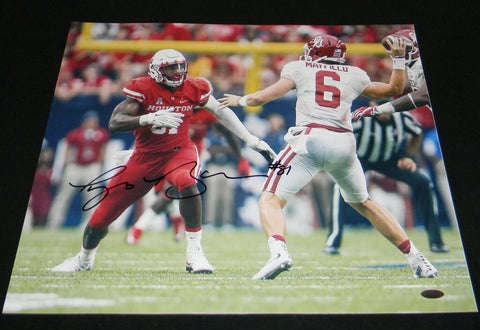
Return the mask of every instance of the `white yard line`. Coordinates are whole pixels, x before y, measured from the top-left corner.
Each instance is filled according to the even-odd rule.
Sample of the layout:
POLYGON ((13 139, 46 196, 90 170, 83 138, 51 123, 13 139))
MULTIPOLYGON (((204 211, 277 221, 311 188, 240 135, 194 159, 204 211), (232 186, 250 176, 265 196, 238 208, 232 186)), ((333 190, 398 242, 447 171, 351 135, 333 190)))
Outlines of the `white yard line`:
POLYGON ((44 309, 58 307, 76 307, 80 308, 89 307, 103 307, 112 306, 116 303, 112 300, 100 299, 72 298, 62 298, 55 294, 32 293, 30 294, 7 294, 5 300, 3 311, 3 313, 17 313, 22 311, 38 309, 44 309))

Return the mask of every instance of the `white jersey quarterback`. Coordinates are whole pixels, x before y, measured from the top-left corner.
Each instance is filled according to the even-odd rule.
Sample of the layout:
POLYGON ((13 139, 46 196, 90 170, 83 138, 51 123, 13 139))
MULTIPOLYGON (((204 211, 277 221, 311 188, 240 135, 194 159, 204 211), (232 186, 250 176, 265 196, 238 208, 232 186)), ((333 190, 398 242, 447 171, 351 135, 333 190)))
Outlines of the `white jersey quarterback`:
POLYGON ((285 64, 280 77, 290 79, 295 83, 297 95, 296 112, 296 127, 290 127, 285 137, 288 146, 280 152, 273 165, 264 184, 263 189, 287 200, 304 186, 320 171, 327 171, 339 185, 342 195, 347 202, 359 203, 365 201, 368 197, 365 177, 360 163, 356 155, 356 142, 352 132, 351 113, 352 102, 370 85, 371 81, 366 72, 357 67, 340 64, 321 63, 314 61, 298 60, 285 64), (278 167, 285 171, 277 171, 278 167))
POLYGON ((298 60, 287 63, 284 67, 281 73, 281 77, 289 78, 295 82, 297 92, 296 115, 296 126, 305 126, 308 124, 316 124, 325 125, 342 129, 352 132, 351 115, 351 107, 353 100, 355 100, 371 82, 366 72, 359 68, 349 65, 322 63, 311 61, 298 60))

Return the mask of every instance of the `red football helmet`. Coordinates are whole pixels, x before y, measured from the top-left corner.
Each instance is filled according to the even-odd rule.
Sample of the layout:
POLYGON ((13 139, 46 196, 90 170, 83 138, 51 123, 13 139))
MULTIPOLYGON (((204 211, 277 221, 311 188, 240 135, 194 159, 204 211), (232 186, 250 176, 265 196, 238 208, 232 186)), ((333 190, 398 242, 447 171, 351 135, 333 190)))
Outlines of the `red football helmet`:
POLYGON ((324 34, 326 35, 317 35, 304 45, 304 54, 300 58, 301 60, 310 61, 332 61, 340 63, 344 63, 346 55, 346 45, 339 39, 333 36, 324 34))
POLYGON ((407 65, 413 62, 418 59, 420 55, 416 35, 414 31, 409 29, 403 29, 395 32, 391 34, 391 35, 403 38, 407 40, 406 55, 406 61, 407 65))

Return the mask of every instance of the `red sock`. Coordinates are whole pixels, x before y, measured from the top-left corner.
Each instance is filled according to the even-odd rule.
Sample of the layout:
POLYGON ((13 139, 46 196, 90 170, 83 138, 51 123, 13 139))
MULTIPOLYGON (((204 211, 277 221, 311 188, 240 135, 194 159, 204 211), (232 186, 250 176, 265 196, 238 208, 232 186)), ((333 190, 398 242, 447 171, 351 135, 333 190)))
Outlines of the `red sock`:
POLYGON ((409 239, 407 239, 399 245, 397 246, 398 248, 402 253, 407 254, 410 252, 411 244, 409 239))
POLYGON ((277 240, 279 240, 285 242, 286 242, 285 238, 281 235, 272 235, 273 238, 277 240))
POLYGON ((184 227, 184 222, 182 217, 180 216, 171 216, 170 218, 172 225, 174 234, 176 234, 180 232, 184 227))

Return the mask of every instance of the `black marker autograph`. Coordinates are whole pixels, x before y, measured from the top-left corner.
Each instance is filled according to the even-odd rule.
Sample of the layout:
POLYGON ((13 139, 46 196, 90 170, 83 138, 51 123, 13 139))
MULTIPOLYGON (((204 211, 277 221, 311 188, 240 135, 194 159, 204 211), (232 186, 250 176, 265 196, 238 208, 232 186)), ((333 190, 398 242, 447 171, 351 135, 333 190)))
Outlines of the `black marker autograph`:
MULTIPOLYGON (((134 184, 125 181, 110 187, 106 187, 109 181, 122 173, 126 170, 126 166, 122 165, 113 168, 103 173, 85 185, 76 185, 69 182, 69 185, 74 188, 80 188, 80 191, 100 191, 82 206, 82 211, 87 211, 95 207, 108 196, 111 190, 118 187, 122 187, 126 190, 130 190, 135 188, 134 184), (114 173, 114 175, 110 176, 108 174, 114 173), (99 196, 100 198, 96 200, 99 196)), ((201 179, 205 179, 220 175, 222 175, 227 179, 240 179, 258 177, 267 177, 267 175, 261 174, 257 175, 237 176, 230 176, 223 172, 215 173, 212 174, 207 170, 202 171, 198 177, 193 176, 198 164, 195 161, 185 163, 158 177, 154 178, 143 178, 144 181, 156 185, 166 178, 169 174, 185 166, 191 165, 192 166, 189 172, 190 176, 196 181, 200 193, 187 196, 178 197, 168 193, 175 187, 170 187, 166 189, 165 194, 169 199, 186 199, 201 195, 207 191, 207 186, 201 179)), ((269 165, 269 169, 274 170, 278 170, 277 175, 289 175, 292 166, 286 166, 278 162, 269 165)))
POLYGON ((87 211, 95 207, 103 200, 107 197, 112 189, 117 187, 124 186, 125 190, 133 189, 136 185, 126 182, 122 182, 114 186, 107 188, 107 183, 113 178, 119 175, 126 170, 126 166, 122 165, 113 168, 103 173, 85 185, 75 185, 69 182, 69 185, 75 188, 80 188, 80 192, 86 190, 88 192, 96 190, 100 190, 100 192, 87 201, 82 207, 82 211, 87 211), (102 196, 97 202, 92 205, 90 205, 98 196, 102 196), (104 177, 111 172, 116 172, 113 176, 104 177), (104 183, 106 185, 98 185, 104 183))
POLYGON ((161 176, 157 178, 150 179, 144 178, 144 182, 154 182, 154 185, 158 184, 168 175, 176 170, 185 166, 192 165, 189 173, 190 177, 194 179, 197 183, 197 186, 200 193, 181 197, 170 194, 168 193, 175 189, 175 188, 171 186, 165 190, 165 194, 167 198, 174 199, 183 199, 192 198, 201 195, 207 191, 207 185, 200 179, 204 179, 212 177, 219 175, 223 175, 226 179, 239 179, 257 177, 267 177, 267 175, 260 175, 238 176, 230 176, 223 172, 209 174, 209 171, 207 170, 202 171, 198 177, 195 177, 194 173, 198 164, 196 161, 192 161, 183 164, 175 168, 161 176))

